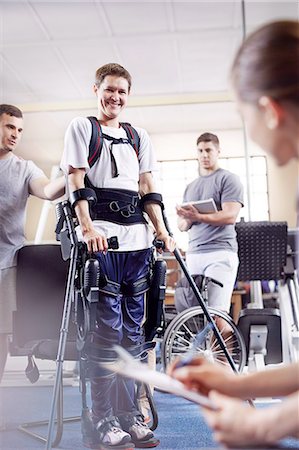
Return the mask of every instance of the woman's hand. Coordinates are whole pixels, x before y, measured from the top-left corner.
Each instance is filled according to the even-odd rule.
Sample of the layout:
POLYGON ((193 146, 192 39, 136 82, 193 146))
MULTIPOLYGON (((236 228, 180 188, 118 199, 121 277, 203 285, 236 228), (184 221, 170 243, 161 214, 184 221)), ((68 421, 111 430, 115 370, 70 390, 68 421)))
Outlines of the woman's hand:
POLYGON ((261 410, 255 409, 247 405, 243 402, 239 400, 233 399, 212 391, 209 396, 217 408, 217 410, 212 410, 204 409, 203 413, 208 424, 214 431, 214 439, 218 442, 226 447, 233 448, 249 447, 274 444, 275 440, 273 436, 273 419, 276 412, 273 407, 261 410))
POLYGON ((235 386, 239 377, 234 374, 230 369, 217 364, 208 362, 204 357, 197 357, 192 360, 191 363, 181 368, 176 368, 177 362, 180 360, 178 359, 171 364, 167 371, 169 375, 184 383, 187 388, 195 390, 207 396, 211 390, 216 390, 224 394, 233 396, 236 395, 235 386))

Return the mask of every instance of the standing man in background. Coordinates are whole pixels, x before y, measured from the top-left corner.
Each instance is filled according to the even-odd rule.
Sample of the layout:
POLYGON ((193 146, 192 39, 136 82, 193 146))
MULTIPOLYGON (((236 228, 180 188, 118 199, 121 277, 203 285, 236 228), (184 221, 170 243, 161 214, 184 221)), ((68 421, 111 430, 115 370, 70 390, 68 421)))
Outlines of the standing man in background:
POLYGON ((219 140, 217 136, 208 132, 201 135, 197 140, 197 146, 199 166, 199 177, 187 186, 184 194, 183 201, 188 202, 213 198, 218 211, 214 213, 202 214, 192 205, 177 208, 179 230, 189 232, 189 245, 186 257, 186 262, 191 275, 204 275, 223 283, 223 288, 210 282, 208 289, 209 306, 229 313, 232 293, 236 277, 239 262, 237 252, 237 244, 235 226, 236 219, 243 204, 243 188, 238 176, 219 167, 219 157, 220 151, 219 140))
POLYGON ((0 383, 2 378, 6 362, 8 350, 7 345, 8 335, 12 333, 12 313, 16 308, 16 274, 17 252, 24 244, 25 239, 24 232, 26 203, 30 194, 42 199, 52 200, 64 194, 64 176, 50 182, 42 170, 37 167, 33 162, 24 160, 13 154, 19 143, 23 130, 23 114, 16 106, 1 104, 0 109, 0 383))

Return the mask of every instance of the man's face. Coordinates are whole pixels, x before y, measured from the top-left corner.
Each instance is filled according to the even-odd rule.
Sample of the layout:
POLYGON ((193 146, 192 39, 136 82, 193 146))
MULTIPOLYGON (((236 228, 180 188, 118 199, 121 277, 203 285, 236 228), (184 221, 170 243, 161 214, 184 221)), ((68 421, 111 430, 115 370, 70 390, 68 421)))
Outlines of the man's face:
POLYGON ((5 152, 14 151, 18 144, 22 134, 23 128, 23 119, 8 115, 4 113, 0 117, 0 150, 5 152))
POLYGON ((100 114, 104 116, 102 117, 108 119, 113 119, 119 116, 120 112, 126 107, 128 101, 129 89, 128 81, 125 78, 116 76, 108 75, 110 76, 106 76, 100 86, 94 86, 94 90, 97 96, 98 100, 98 109, 100 114))
POLYGON ((208 169, 212 170, 217 166, 219 154, 219 147, 210 141, 206 141, 208 142, 200 142, 197 147, 198 155, 198 160, 201 168, 205 169, 209 170, 208 169))

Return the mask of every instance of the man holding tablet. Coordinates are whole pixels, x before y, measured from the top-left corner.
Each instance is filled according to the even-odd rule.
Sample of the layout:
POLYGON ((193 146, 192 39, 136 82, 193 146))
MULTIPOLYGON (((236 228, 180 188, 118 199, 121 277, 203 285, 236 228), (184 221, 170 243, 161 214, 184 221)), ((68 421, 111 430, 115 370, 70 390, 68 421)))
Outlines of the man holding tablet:
POLYGON ((218 159, 220 152, 219 140, 217 136, 211 133, 204 133, 197 140, 197 146, 199 166, 199 177, 188 185, 184 193, 183 204, 177 207, 178 221, 179 230, 189 232, 189 245, 186 257, 186 262, 191 275, 201 274, 214 279, 222 283, 223 287, 210 283, 209 288, 209 306, 228 312, 230 308, 231 297, 236 277, 239 262, 235 226, 236 219, 243 204, 243 187, 238 176, 219 167, 218 159))

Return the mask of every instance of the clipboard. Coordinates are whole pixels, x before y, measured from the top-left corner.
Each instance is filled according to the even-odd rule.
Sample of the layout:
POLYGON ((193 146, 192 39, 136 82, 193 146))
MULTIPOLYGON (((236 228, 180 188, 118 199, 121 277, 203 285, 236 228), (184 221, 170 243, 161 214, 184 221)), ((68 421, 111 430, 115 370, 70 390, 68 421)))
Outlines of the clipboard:
POLYGON ((164 373, 158 372, 149 368, 146 364, 140 362, 134 358, 123 348, 117 345, 113 347, 119 358, 114 362, 105 364, 106 368, 111 371, 136 380, 153 386, 164 392, 170 393, 184 398, 199 405, 214 410, 218 409, 208 397, 202 395, 197 392, 185 388, 184 384, 164 373))

